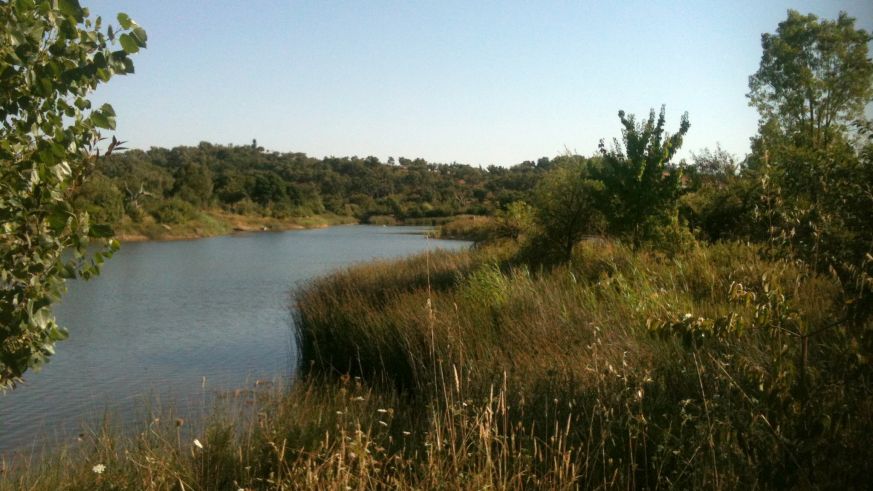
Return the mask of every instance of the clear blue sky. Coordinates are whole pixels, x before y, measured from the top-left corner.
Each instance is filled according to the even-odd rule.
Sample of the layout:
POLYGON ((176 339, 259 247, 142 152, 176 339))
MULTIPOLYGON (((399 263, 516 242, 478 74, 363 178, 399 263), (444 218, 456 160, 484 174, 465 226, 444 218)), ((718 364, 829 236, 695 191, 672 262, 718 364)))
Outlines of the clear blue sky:
POLYGON ((666 2, 638 1, 564 2, 428 2, 152 1, 81 0, 94 14, 113 19, 118 11, 126 12, 149 32, 148 49, 135 55, 136 75, 114 79, 95 94, 94 101, 111 101, 118 114, 117 135, 132 147, 195 145, 200 142, 247 144, 254 138, 268 150, 305 152, 310 155, 422 157, 429 161, 508 165, 545 156, 552 157, 568 149, 585 155, 595 153, 599 139, 619 136, 618 109, 642 116, 666 103, 669 129, 676 130, 681 112, 689 111, 691 127, 684 149, 694 151, 717 144, 742 158, 756 129, 757 113, 746 104, 747 80, 760 63, 760 33, 773 32, 789 8, 833 19, 844 9, 866 30, 873 31, 873 1, 728 1, 666 2))

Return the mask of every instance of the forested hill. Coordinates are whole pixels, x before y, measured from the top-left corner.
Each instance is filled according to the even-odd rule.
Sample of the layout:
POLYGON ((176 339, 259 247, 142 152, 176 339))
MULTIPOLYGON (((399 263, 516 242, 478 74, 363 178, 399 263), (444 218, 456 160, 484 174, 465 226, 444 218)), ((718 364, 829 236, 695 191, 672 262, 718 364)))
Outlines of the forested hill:
POLYGON ((525 199, 540 177, 555 161, 544 157, 535 162, 525 162, 508 168, 489 165, 487 169, 460 164, 433 164, 420 159, 390 158, 385 163, 374 157, 313 158, 301 153, 266 152, 262 147, 217 145, 204 142, 195 147, 153 148, 147 151, 129 150, 100 159, 90 180, 76 192, 76 202, 90 211, 92 221, 130 228, 143 221, 161 224, 178 224, 194 218, 199 212, 207 210, 280 219, 321 215, 334 215, 362 221, 398 221, 468 214, 490 214, 511 202, 525 199))

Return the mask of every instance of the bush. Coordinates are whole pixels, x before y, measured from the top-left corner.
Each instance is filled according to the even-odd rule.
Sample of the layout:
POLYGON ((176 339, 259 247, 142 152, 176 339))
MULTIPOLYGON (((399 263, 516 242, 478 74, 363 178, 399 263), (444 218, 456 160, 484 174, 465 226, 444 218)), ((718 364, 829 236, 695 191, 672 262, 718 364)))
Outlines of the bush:
POLYGON ((191 204, 178 198, 173 198, 156 203, 150 213, 159 223, 171 225, 176 224, 183 224, 197 216, 197 211, 191 204))

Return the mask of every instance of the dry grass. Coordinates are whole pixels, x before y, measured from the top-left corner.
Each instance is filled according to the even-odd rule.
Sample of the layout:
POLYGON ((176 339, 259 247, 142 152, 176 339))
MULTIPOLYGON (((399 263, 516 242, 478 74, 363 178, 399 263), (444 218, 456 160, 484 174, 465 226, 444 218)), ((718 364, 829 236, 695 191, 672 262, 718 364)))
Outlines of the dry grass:
POLYGON ((470 215, 456 217, 449 221, 440 225, 436 231, 437 238, 449 239, 468 240, 476 242, 481 242, 495 238, 498 234, 497 220, 491 216, 477 216, 470 215))
POLYGON ((300 348, 308 371, 292 389, 252 390, 249 405, 226 404, 201 425, 150 424, 134 433, 95 432, 79 448, 62 450, 57 458, 9 461, 0 489, 566 489, 637 488, 837 487, 864 484, 873 456, 866 442, 873 424, 873 407, 867 367, 853 362, 838 329, 812 339, 804 378, 798 371, 799 342, 778 326, 810 327, 828 322, 837 285, 788 264, 766 262, 750 246, 724 244, 697 249, 680 258, 631 252, 613 243, 582 243, 569 265, 535 272, 515 260, 512 246, 456 253, 439 252, 397 261, 365 264, 316 281, 298 294, 300 348), (101 475, 92 470, 95 464, 107 466, 101 475))

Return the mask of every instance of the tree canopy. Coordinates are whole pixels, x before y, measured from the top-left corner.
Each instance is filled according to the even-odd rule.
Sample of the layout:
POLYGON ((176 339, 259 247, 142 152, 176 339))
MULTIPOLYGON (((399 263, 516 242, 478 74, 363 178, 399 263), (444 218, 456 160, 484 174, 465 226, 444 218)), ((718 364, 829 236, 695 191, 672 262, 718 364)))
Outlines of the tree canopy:
POLYGON ((842 11, 836 21, 820 20, 813 14, 804 15, 790 9, 787 19, 780 23, 775 34, 763 33, 761 41, 763 50, 759 70, 749 78, 749 101, 761 114, 762 122, 774 120, 783 134, 796 138, 801 138, 811 145, 827 144, 849 124, 862 116, 863 110, 873 94, 873 66, 868 58, 868 43, 873 39, 865 30, 855 28, 855 20, 842 11))
POLYGON ((668 224, 675 218, 680 191, 681 169, 672 164, 672 159, 681 146, 684 137, 690 127, 687 112, 682 116, 679 130, 670 136, 665 129, 666 120, 665 109, 663 105, 657 117, 654 109, 650 111, 648 119, 638 123, 633 115, 626 115, 623 110, 618 113, 622 126, 622 141, 615 140, 610 150, 601 142, 600 150, 603 157, 603 164, 595 176, 603 181, 604 192, 601 198, 602 206, 609 223, 609 232, 628 241, 636 247, 652 236, 655 230, 668 224))

